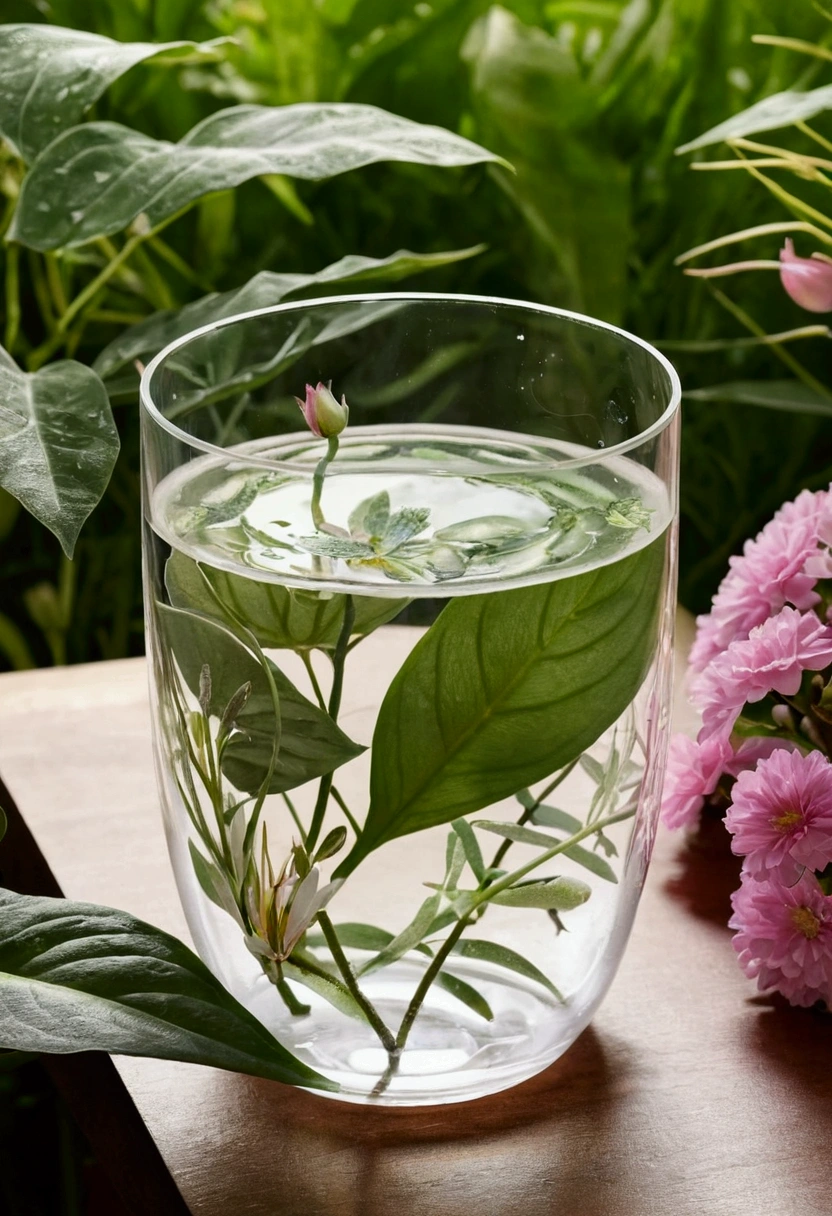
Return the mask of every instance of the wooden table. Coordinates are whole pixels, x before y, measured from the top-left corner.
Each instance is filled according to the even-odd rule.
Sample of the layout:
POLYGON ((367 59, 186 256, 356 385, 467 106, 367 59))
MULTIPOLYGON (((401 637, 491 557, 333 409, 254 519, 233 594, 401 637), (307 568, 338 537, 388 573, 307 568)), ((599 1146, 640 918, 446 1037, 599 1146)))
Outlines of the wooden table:
MULTIPOLYGON (((832 1101, 832 1019, 758 997, 737 968, 725 924, 738 869, 718 824, 690 845, 662 832, 634 932, 618 977, 593 1024, 560 1062, 516 1089, 470 1104, 405 1111, 348 1106, 272 1083, 183 1064, 98 1056, 52 1057, 52 1068, 103 1161, 111 1164, 129 1210, 143 1216, 368 1216, 773 1216, 828 1216, 832 1209, 832 1101)), ((0 770, 35 840, 18 818, 0 852, 0 879, 8 886, 120 906, 187 939, 164 845, 151 764, 144 662, 128 661, 0 676, 0 770)))

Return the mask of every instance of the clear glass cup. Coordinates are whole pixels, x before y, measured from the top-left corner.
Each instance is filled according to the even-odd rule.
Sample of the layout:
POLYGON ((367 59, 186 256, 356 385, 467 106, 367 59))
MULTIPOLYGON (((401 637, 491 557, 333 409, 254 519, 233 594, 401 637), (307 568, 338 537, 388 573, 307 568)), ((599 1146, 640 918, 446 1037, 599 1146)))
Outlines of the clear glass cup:
POLYGON ((170 345, 147 368, 142 381, 145 588, 157 771, 172 864, 194 942, 210 969, 297 1057, 338 1083, 342 1099, 404 1105, 455 1101, 499 1091, 544 1069, 575 1041, 609 986, 630 931, 654 836, 667 744, 675 577, 679 383, 671 365, 644 341, 590 318, 517 301, 410 293, 311 300, 221 320, 170 345))

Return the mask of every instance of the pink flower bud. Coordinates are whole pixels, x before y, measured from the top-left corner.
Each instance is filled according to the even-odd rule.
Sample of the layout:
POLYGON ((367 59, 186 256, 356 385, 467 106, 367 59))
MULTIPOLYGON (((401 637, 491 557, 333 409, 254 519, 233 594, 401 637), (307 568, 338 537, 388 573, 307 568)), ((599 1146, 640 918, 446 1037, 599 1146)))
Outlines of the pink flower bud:
POLYGON ((331 392, 331 388, 320 381, 315 389, 307 383, 305 401, 295 398, 311 431, 319 437, 330 438, 339 435, 345 428, 348 422, 349 410, 343 394, 340 404, 331 392))
POLYGON ((832 260, 822 254, 814 253, 811 258, 800 257, 795 254, 792 240, 787 238, 784 247, 780 252, 780 274, 783 287, 791 298, 800 306, 809 311, 819 313, 832 311, 832 260))

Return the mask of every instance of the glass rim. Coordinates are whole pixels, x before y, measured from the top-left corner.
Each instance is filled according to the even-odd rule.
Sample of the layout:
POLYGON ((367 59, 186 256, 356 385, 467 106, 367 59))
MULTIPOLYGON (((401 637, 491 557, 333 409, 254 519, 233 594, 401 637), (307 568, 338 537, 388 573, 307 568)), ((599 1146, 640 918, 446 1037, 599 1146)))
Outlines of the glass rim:
MULTIPOLYGON (((459 293, 409 292, 381 292, 317 297, 269 306, 225 317, 194 329, 170 342, 157 353, 142 372, 139 387, 139 405, 156 424, 186 446, 223 459, 230 456, 251 466, 281 471, 298 471, 297 462, 249 454, 193 436, 162 414, 152 397, 151 383, 156 373, 171 354, 195 339, 225 327, 254 318, 298 310, 318 305, 381 301, 465 303, 479 305, 494 305, 557 317, 611 333, 644 350, 667 374, 670 390, 669 402, 656 420, 634 436, 608 447, 589 450, 586 455, 565 458, 551 457, 553 467, 566 469, 601 463, 639 447, 666 429, 679 409, 682 394, 680 378, 671 362, 652 344, 620 327, 585 314, 524 300, 459 293)), ((557 446, 557 441, 536 438, 545 445, 557 446)))

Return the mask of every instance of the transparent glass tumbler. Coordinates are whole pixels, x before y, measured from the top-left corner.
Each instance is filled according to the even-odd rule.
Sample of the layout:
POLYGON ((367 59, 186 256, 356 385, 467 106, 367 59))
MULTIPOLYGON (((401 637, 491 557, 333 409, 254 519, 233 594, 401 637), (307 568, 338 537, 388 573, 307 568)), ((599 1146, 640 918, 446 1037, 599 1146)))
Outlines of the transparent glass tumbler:
POLYGON ((631 928, 653 841, 666 755, 674 604, 679 384, 668 361, 642 341, 599 321, 528 303, 461 296, 397 294, 310 300, 223 320, 173 343, 148 366, 142 381, 145 591, 158 780, 173 869, 195 944, 209 967, 293 1054, 333 1082, 345 1100, 416 1106, 478 1097, 523 1081, 558 1058, 586 1025, 613 978, 631 928))

